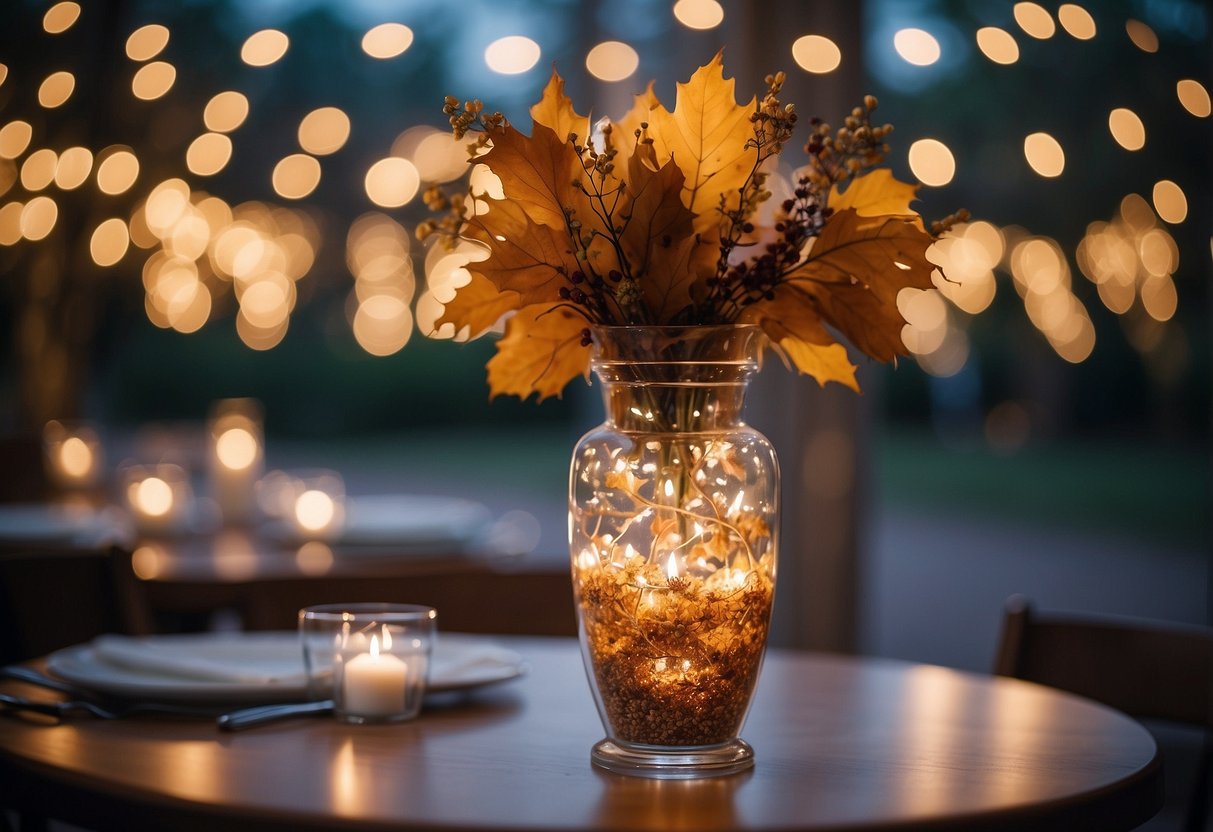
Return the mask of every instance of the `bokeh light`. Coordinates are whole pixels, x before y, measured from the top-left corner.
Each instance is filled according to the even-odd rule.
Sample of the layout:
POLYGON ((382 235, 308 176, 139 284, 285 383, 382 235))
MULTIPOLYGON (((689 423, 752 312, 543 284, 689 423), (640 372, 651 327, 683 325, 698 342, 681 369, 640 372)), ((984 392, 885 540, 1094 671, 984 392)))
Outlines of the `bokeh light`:
POLYGON ((1027 161, 1032 170, 1042 177, 1051 178, 1060 176, 1064 170, 1065 164, 1065 155, 1063 149, 1058 141, 1048 133, 1038 132, 1026 136, 1024 142, 1024 154, 1027 161))
POLYGON ((705 30, 714 28, 720 25, 724 19, 724 8, 718 0, 678 0, 673 7, 673 13, 678 22, 689 28, 697 30, 705 30))
POLYGON ((1136 151, 1144 147, 1146 139, 1145 126, 1139 116, 1131 110, 1124 108, 1118 108, 1111 111, 1108 122, 1110 132, 1117 143, 1127 150, 1136 151))
POLYGON ((1180 224, 1186 219, 1188 211, 1188 205, 1185 193, 1178 184, 1170 180, 1162 180, 1153 185, 1152 198, 1154 209, 1162 220, 1170 224, 1180 224))
POLYGON ((1135 19, 1129 19, 1125 25, 1126 32, 1135 46, 1147 53, 1156 53, 1159 48, 1159 41, 1157 35, 1151 27, 1143 22, 1135 19))
POLYGON ((96 264, 103 267, 111 266, 119 262, 125 255, 129 247, 130 239, 126 223, 120 218, 109 218, 98 225, 91 236, 90 241, 90 255, 96 264))
POLYGON ((393 208, 400 207, 406 204, 415 196, 420 184, 420 178, 416 167, 406 159, 395 157, 388 157, 377 162, 368 170, 364 181, 366 193, 372 202, 382 207, 393 208))
POLYGON ((1062 27, 1073 37, 1080 40, 1088 40, 1094 38, 1097 32, 1096 24, 1090 13, 1084 8, 1078 5, 1070 3, 1065 3, 1060 6, 1057 13, 1058 19, 1062 27))
POLYGON ((137 62, 143 62, 149 60, 159 54, 168 44, 170 37, 170 31, 164 26, 160 24, 148 24, 138 28, 128 36, 125 46, 125 52, 128 58, 137 62))
POLYGON ((21 213, 20 222, 21 233, 24 238, 31 241, 42 240, 50 234, 56 223, 58 216, 58 206, 54 200, 45 196, 37 196, 24 205, 21 213))
POLYGON ((75 78, 72 73, 65 71, 58 71, 51 74, 40 84, 37 95, 39 104, 46 109, 54 109, 65 103, 71 96, 75 88, 75 78))
POLYGON ((59 156, 55 167, 54 180, 57 187, 63 190, 72 190, 83 184, 87 179, 92 170, 93 162, 93 154, 86 148, 77 146, 66 149, 59 156))
POLYGON ((335 107, 323 107, 312 111, 303 118, 298 129, 298 140, 302 149, 313 155, 329 155, 339 150, 349 138, 351 123, 346 113, 335 107))
POLYGON ((78 19, 81 13, 81 8, 77 3, 66 0, 57 3, 47 10, 43 18, 43 27, 46 32, 52 34, 59 34, 64 32, 72 26, 78 19))
POLYGON ((928 66, 938 61, 941 55, 941 50, 938 40, 927 31, 916 28, 905 28, 896 32, 893 41, 895 50, 906 62, 918 66, 928 66))
POLYGON ((841 50, 831 39, 820 35, 806 35, 797 39, 792 45, 792 55, 797 65, 808 72, 816 74, 825 74, 837 69, 841 62, 842 57, 841 50))
POLYGON ((289 46, 289 39, 285 33, 274 29, 265 29, 252 34, 243 44, 241 50, 241 60, 248 65, 256 67, 262 67, 270 65, 276 62, 284 56, 289 46))
POLYGON ((232 143, 229 137, 221 133, 212 132, 200 135, 191 142, 186 152, 186 161, 188 169, 194 174, 202 176, 214 175, 226 166, 232 156, 232 143))
POLYGON ((599 79, 608 82, 615 82, 623 80, 634 74, 639 65, 639 54, 629 45, 619 41, 605 41, 594 46, 587 55, 585 65, 590 74, 599 79))
POLYGON ((127 148, 110 148, 102 152, 96 171, 96 177, 99 190, 108 195, 117 195, 125 192, 132 186, 138 177, 140 167, 137 157, 127 148))
POLYGON ((922 184, 935 187, 947 185, 953 178, 955 173, 955 159, 949 148, 942 141, 927 138, 916 141, 909 147, 908 160, 911 171, 922 184))
POLYGON ((31 153, 21 165, 20 180, 23 188, 31 193, 44 189, 53 181, 58 162, 58 156, 53 150, 42 148, 31 153))
POLYGON ((0 245, 12 246, 22 239, 21 224, 21 218, 24 208, 24 204, 19 202, 10 202, 0 207, 0 245))
POLYGON ((321 170, 319 162, 313 157, 306 154, 292 154, 279 161, 273 170, 272 179, 273 188, 278 195, 290 199, 300 199, 309 195, 317 186, 320 180, 321 170))
POLYGON ((28 122, 21 120, 13 120, 0 129, 0 158, 9 159, 15 159, 25 152, 31 141, 33 133, 32 127, 28 122))
POLYGON ((249 110, 249 103, 247 97, 237 91, 224 91, 214 96, 208 101, 203 114, 204 123, 210 131, 225 133, 230 132, 238 128, 246 120, 249 110))
POLYGON ((1017 2, 1013 8, 1013 15, 1016 22, 1025 33, 1034 38, 1044 40, 1052 37, 1056 31, 1056 25, 1050 13, 1042 6, 1033 2, 1017 2))
POLYGON ((132 91, 136 98, 144 100, 153 100, 164 96, 172 87, 176 78, 176 70, 173 65, 163 61, 153 61, 142 66, 135 74, 132 80, 132 91))
POLYGON ((534 67, 541 57, 540 47, 535 41, 525 36, 513 35, 498 39, 489 44, 484 53, 485 64, 494 72, 510 75, 523 73, 534 67))
POLYGON ((400 23, 390 22, 380 24, 367 31, 361 40, 361 46, 364 52, 371 57, 379 59, 390 59, 398 56, 407 50, 413 43, 414 35, 410 28, 400 23))
POLYGON ((1209 116, 1211 112, 1211 104, 1209 92, 1201 83, 1193 79, 1183 79, 1178 82, 1176 87, 1177 95, 1182 106, 1192 115, 1203 118, 1209 116))
POLYGON ((997 27, 983 27, 976 32, 976 39, 979 49, 990 60, 998 64, 1007 65, 1015 63, 1019 58, 1019 47, 1013 36, 1009 32, 997 27))

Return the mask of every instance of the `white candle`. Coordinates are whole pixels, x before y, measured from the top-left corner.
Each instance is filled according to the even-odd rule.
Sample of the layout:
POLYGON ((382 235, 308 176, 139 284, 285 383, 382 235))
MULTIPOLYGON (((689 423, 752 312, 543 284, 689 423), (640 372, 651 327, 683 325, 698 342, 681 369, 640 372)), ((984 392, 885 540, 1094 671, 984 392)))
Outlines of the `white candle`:
POLYGON ((393 716, 404 712, 407 675, 407 666, 405 662, 389 653, 381 653, 378 636, 372 636, 370 652, 356 656, 346 663, 342 685, 343 699, 343 710, 348 714, 365 717, 382 717, 393 716))

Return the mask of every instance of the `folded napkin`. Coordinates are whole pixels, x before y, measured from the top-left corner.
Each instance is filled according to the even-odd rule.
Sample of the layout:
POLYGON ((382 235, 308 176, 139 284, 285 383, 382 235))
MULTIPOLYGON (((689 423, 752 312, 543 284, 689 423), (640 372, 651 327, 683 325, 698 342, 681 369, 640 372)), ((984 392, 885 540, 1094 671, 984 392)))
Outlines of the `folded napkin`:
POLYGON ((171 639, 145 639, 116 635, 105 635, 95 638, 91 643, 95 658, 116 667, 160 676, 219 683, 282 685, 305 684, 306 678, 297 641, 243 634, 226 635, 187 640, 171 639))
POLYGON ((453 685, 470 679, 474 679, 483 674, 518 668, 522 660, 517 652, 489 644, 476 644, 460 641, 444 643, 440 634, 431 660, 430 681, 432 685, 453 685))

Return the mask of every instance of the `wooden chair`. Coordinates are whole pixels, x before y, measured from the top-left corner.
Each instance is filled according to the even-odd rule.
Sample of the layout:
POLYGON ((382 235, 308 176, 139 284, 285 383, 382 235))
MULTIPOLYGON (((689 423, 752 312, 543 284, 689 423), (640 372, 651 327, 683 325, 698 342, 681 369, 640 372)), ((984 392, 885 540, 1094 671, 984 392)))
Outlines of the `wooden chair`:
POLYGON ((1022 679, 1058 688, 1104 703, 1131 716, 1186 725, 1203 730, 1203 744, 1196 770, 1194 790, 1188 803, 1183 828, 1186 832, 1203 832, 1208 812, 1210 765, 1213 755, 1213 629, 1114 619, 1096 619, 1037 613, 1026 598, 1013 595, 1005 604, 1002 634, 994 668, 994 674, 1022 679))
POLYGON ((143 634, 150 630, 150 617, 131 567, 130 554, 120 548, 86 549, 27 548, 0 551, 0 664, 27 660, 108 632, 143 634))

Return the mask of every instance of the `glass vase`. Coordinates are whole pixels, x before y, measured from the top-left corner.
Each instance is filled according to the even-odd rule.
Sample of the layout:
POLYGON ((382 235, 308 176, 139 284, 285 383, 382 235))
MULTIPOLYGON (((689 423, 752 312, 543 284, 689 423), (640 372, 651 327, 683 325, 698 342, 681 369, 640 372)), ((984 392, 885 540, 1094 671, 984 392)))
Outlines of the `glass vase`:
POLYGON ((594 765, 622 774, 681 779, 735 773, 753 766, 753 750, 739 736, 760 671, 768 633, 776 577, 779 483, 777 459, 769 440, 740 420, 746 388, 757 367, 765 336, 756 326, 729 325, 688 327, 596 327, 592 366, 601 383, 607 420, 581 438, 571 459, 569 516, 570 555, 582 650, 588 677, 607 736, 592 748, 594 765))

